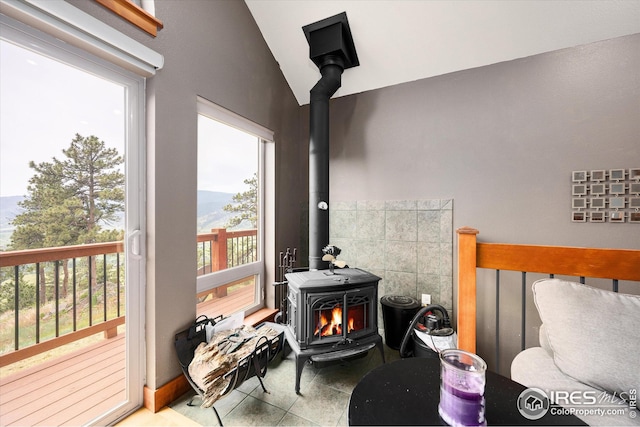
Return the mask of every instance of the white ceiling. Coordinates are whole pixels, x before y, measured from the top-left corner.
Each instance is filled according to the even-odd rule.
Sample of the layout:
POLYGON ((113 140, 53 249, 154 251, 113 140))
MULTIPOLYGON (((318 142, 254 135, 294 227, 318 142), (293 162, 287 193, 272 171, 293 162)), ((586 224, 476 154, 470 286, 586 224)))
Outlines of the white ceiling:
POLYGON ((361 66, 346 70, 342 77, 342 86, 333 97, 342 96, 429 77, 529 56, 541 53, 640 32, 640 0, 456 0, 245 0, 256 22, 300 105, 308 104, 310 90, 320 77, 319 71, 309 58, 309 48, 301 27, 342 12, 346 12, 361 66))

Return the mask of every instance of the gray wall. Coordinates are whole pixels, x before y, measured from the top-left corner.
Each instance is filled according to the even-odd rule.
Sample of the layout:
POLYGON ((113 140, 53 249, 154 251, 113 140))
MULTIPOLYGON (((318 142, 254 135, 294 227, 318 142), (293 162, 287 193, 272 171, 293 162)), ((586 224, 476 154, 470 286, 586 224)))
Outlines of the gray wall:
MULTIPOLYGON (((626 248, 640 248, 640 224, 570 223, 571 201, 571 170, 583 170, 640 167, 640 34, 629 36, 404 84, 331 100, 331 204, 368 200, 454 199, 453 229, 468 225, 480 230, 480 240, 537 244, 626 248)), ((503 307, 505 323, 512 317, 519 319, 519 295, 507 293, 503 307)), ((505 345, 519 344, 518 331, 506 330, 505 345)), ((492 352, 493 341, 479 342, 480 352, 492 352)), ((492 296, 481 294, 478 300, 490 304, 492 296)), ((457 280, 457 256, 454 260, 454 284, 457 280)), ((486 331, 479 330, 481 341, 486 331)), ((454 239, 454 258, 457 243, 454 239)))
POLYGON ((640 228, 635 224, 579 224, 570 222, 571 202, 570 197, 571 171, 639 167, 640 158, 640 34, 390 87, 333 100, 331 106, 331 201, 453 198, 455 202, 454 227, 468 225, 479 229, 481 238, 499 241, 640 248, 640 228))
MULTIPOLYGON (((286 192, 296 173, 296 163, 289 158, 296 158, 298 148, 297 105, 291 92, 244 2, 214 1, 189 2, 188 8, 180 1, 156 2, 156 13, 165 26, 152 46, 165 55, 165 68, 149 82, 149 103, 153 105, 155 142, 150 151, 149 164, 151 169, 149 195, 149 232, 148 288, 155 293, 147 300, 148 339, 148 370, 155 382, 150 388, 159 387, 179 373, 172 349, 172 338, 176 330, 193 321, 195 313, 196 248, 194 244, 196 208, 196 94, 275 131, 277 170, 276 183, 278 190, 286 192)), ((290 232, 283 224, 297 221, 294 213, 286 209, 286 200, 276 204, 277 231, 275 247, 292 246, 297 238, 297 230, 290 232)), ((274 272, 274 259, 269 259, 268 272, 274 272)))
MULTIPOLYGON (((270 129, 275 132, 276 148, 275 184, 280 194, 298 195, 298 151, 307 146, 299 144, 299 107, 244 1, 200 1, 164 0, 156 2, 156 16, 163 21, 164 27, 155 39, 114 16, 96 3, 73 0, 75 5, 164 55, 165 67, 147 81, 148 158, 147 219, 147 296, 146 300, 147 386, 154 390, 180 374, 179 365, 174 355, 173 338, 175 333, 189 325, 195 319, 196 297, 196 136, 197 124, 196 99, 198 95, 270 129)), ((280 198, 276 200, 276 242, 270 242, 272 250, 296 246, 299 239, 299 228, 288 224, 300 224, 300 211, 289 209, 290 200, 280 198)), ((269 284, 273 281, 275 256, 267 259, 269 284)), ((267 285, 267 302, 273 305, 272 287, 267 285)))

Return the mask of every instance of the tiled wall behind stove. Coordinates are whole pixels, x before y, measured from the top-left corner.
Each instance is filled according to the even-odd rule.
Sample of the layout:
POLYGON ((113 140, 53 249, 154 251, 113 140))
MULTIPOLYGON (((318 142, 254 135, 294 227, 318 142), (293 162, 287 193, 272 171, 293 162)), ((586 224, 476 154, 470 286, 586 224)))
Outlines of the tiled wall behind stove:
POLYGON ((349 266, 360 268, 382 277, 379 289, 379 297, 386 295, 402 295, 411 296, 420 301, 423 293, 430 294, 432 303, 440 304, 450 311, 452 307, 453 211, 453 199, 434 199, 430 200, 373 201, 335 202, 330 209, 330 243, 343 250, 337 259, 346 261, 349 266))

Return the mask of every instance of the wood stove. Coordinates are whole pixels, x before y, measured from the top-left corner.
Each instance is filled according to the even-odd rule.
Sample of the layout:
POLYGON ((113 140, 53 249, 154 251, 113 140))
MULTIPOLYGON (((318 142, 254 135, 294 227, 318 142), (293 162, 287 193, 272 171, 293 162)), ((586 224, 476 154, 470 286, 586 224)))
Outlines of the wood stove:
POLYGON ((333 270, 320 270, 285 274, 288 282, 286 337, 296 357, 296 393, 299 393, 301 374, 305 364, 310 361, 315 362, 337 360, 357 355, 378 346, 384 363, 384 354, 381 337, 378 332, 377 317, 378 291, 379 277, 359 269, 347 268, 333 270))
POLYGON ((309 188, 309 271, 285 274, 288 286, 286 319, 284 328, 287 340, 296 358, 296 393, 299 393, 301 372, 306 362, 338 360, 363 353, 377 346, 384 362, 384 352, 377 325, 378 282, 379 277, 359 269, 324 270, 329 266, 321 253, 329 242, 329 100, 341 85, 341 76, 345 69, 360 66, 347 18, 345 12, 305 26, 303 30, 310 47, 310 58, 318 67, 322 77, 310 91, 309 188))

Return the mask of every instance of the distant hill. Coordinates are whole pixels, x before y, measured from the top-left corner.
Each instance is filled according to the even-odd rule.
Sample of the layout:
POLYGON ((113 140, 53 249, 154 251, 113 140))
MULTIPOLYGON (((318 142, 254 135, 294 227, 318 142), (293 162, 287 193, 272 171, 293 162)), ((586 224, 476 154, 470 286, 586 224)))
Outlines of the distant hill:
POLYGON ((208 191, 198 191, 197 218, 197 233, 203 233, 208 232, 213 228, 222 228, 234 214, 223 211, 223 206, 230 204, 235 193, 228 193, 208 191))
MULTIPOLYGON (((198 191, 197 218, 197 233, 209 232, 213 228, 222 228, 234 214, 223 211, 223 206, 230 204, 235 193, 228 193, 208 191, 198 191)), ((0 198, 0 249, 5 249, 10 242, 10 237, 14 228, 10 223, 16 215, 22 212, 22 208, 18 207, 18 203, 24 199, 24 196, 6 196, 0 198)), ((112 224, 110 228, 124 228, 122 219, 120 224, 112 224)))
POLYGON ((24 210, 18 206, 18 203, 24 200, 25 196, 7 196, 5 197, 0 197, 0 231, 3 231, 7 229, 12 227, 10 223, 15 216, 24 210))
POLYGON ((4 197, 0 197, 0 249, 4 250, 10 244, 10 238, 14 228, 11 224, 11 222, 15 216, 24 210, 17 205, 20 201, 24 200, 24 196, 6 196, 4 197))

